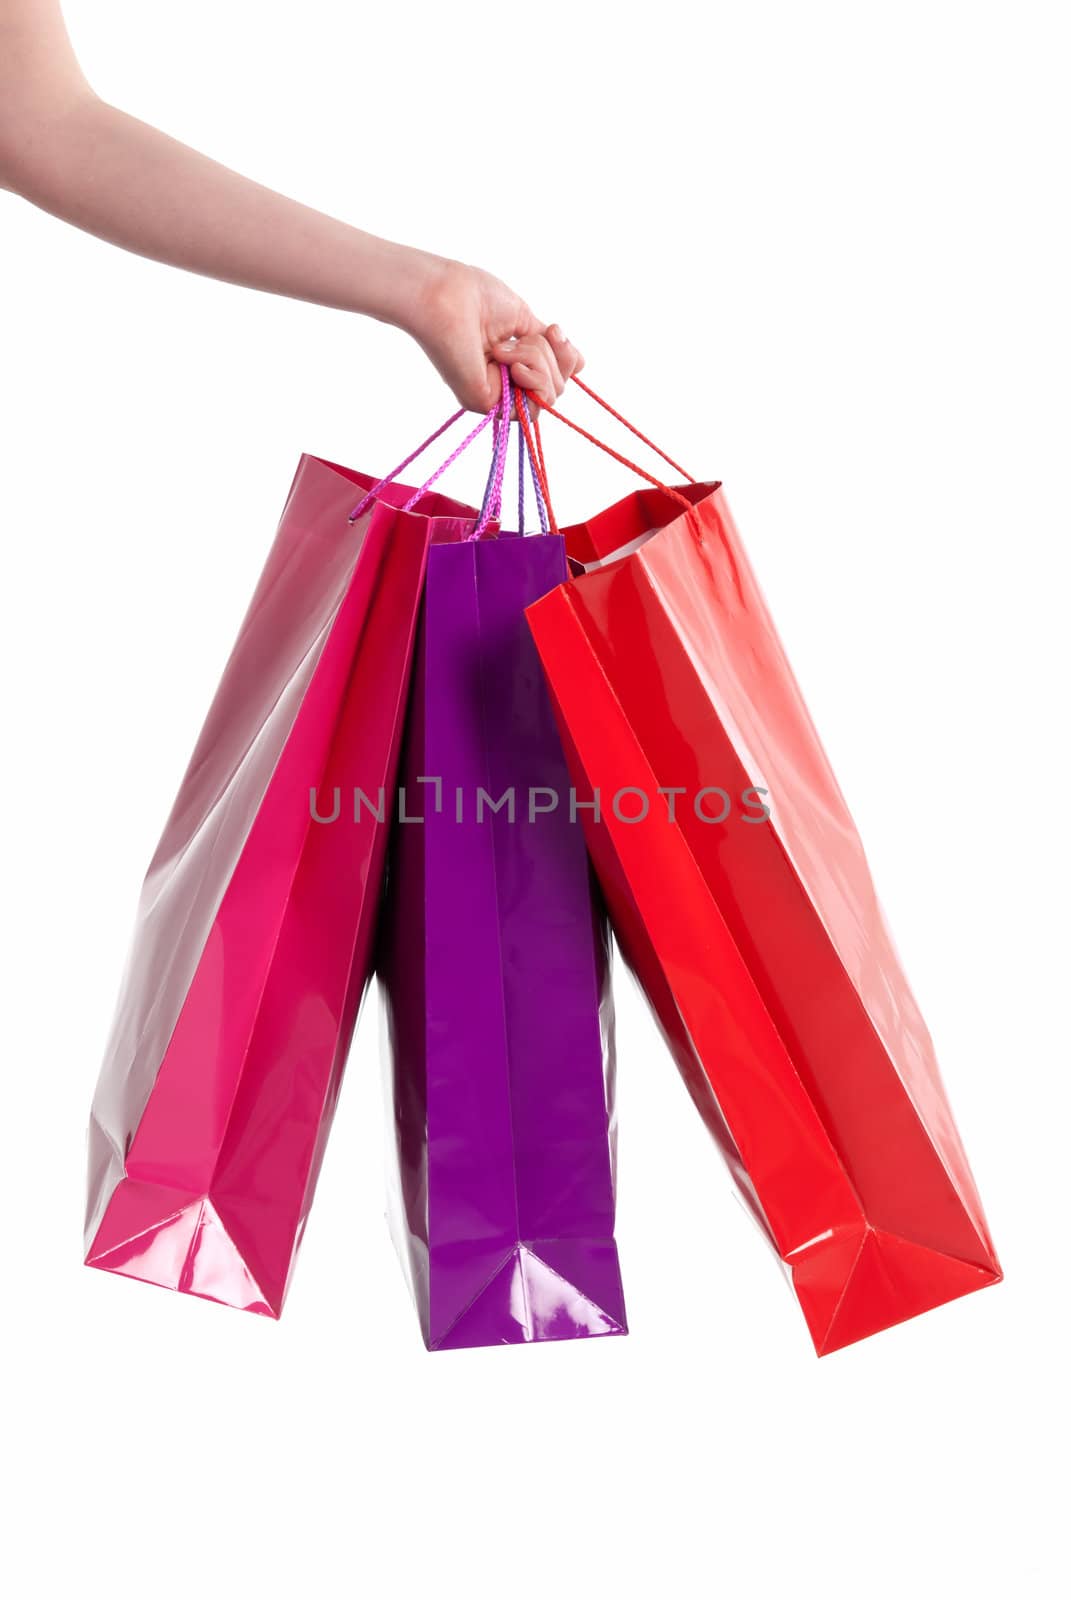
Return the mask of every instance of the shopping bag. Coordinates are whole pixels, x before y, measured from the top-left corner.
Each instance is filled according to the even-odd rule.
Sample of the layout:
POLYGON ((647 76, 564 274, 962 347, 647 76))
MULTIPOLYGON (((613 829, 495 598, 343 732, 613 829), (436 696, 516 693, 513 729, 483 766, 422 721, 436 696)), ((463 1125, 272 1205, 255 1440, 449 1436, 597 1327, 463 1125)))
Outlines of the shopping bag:
POLYGON ((420 494, 305 454, 300 461, 269 556, 144 884, 131 954, 90 1118, 86 1261, 92 1266, 278 1317, 310 1205, 352 1030, 370 967, 388 824, 428 541, 435 525, 473 527, 475 509, 435 493, 420 494), (333 818, 330 796, 357 791, 372 801, 333 818))
POLYGON ((474 538, 433 535, 399 791, 400 820, 392 838, 379 972, 388 1022, 392 1165, 391 1226, 430 1350, 621 1334, 626 1324, 614 1229, 612 1010, 603 912, 596 906, 582 831, 569 821, 567 770, 523 608, 564 580, 568 569, 560 536, 507 534, 491 528, 474 538))
POLYGON ((641 981, 698 1107, 727 1155, 746 1199, 783 1261, 820 1355, 999 1279, 1000 1269, 926 1030, 887 931, 859 839, 755 580, 719 484, 643 488, 563 535, 578 575, 530 607, 527 615, 546 672, 581 807, 581 816, 621 948, 641 981))

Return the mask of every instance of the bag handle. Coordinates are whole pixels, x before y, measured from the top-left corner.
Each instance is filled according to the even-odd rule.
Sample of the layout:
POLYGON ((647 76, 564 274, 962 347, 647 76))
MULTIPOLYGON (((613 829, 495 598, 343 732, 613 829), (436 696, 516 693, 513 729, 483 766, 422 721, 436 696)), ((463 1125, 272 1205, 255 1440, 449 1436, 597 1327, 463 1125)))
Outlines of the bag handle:
MULTIPOLYGON (((525 531, 526 465, 529 470, 535 494, 541 534, 545 535, 550 532, 545 486, 540 473, 541 450, 526 450, 525 422, 530 419, 524 392, 514 384, 511 405, 516 410, 518 453, 518 480, 517 503, 518 535, 523 536, 525 531)), ((489 507, 490 518, 501 519, 505 466, 508 459, 510 434, 498 414, 495 421, 495 464, 485 492, 483 509, 489 507)), ((469 537, 478 537, 479 529, 469 537)))
POLYGON ((575 374, 572 380, 581 391, 585 393, 657 454, 686 479, 694 484, 697 480, 605 400, 579 378, 575 374))
POLYGON ((477 538, 491 520, 500 516, 506 454, 508 450, 508 402, 506 395, 508 380, 503 371, 503 386, 499 402, 492 410, 493 422, 493 437, 492 462, 481 503, 477 524, 471 537, 477 538), (502 423, 503 410, 507 418, 507 424, 504 430, 502 423))
POLYGON ((525 516, 526 482, 525 476, 526 454, 524 435, 519 425, 518 434, 518 470, 517 511, 518 533, 522 538, 525 533, 525 516))
MULTIPOLYGON (((539 411, 544 411, 564 423, 589 441, 691 511, 693 505, 682 494, 673 489, 551 406, 534 397, 539 411)), ((692 484, 698 481, 681 467, 636 427, 574 375, 572 381, 660 456, 692 484)))
POLYGON ((533 416, 530 412, 527 394, 518 389, 517 418, 521 432, 521 437, 527 446, 532 477, 535 488, 543 534, 550 532, 557 536, 559 531, 551 503, 539 431, 538 412, 533 416))
MULTIPOLYGON (((496 422, 496 435, 502 432, 501 423, 504 416, 508 433, 510 385, 508 369, 501 365, 502 390, 499 402, 487 413, 436 471, 412 494, 402 509, 408 511, 429 489, 492 421, 496 422)), ((348 523, 354 523, 387 485, 395 480, 402 471, 465 414, 465 408, 460 408, 391 471, 372 486, 348 515, 348 523)), ((502 479, 505 464, 504 453, 499 451, 497 437, 487 486, 476 529, 471 537, 479 537, 495 513, 494 500, 495 496, 500 509, 502 479)))
MULTIPOLYGON (((541 479, 541 468, 532 449, 526 447, 526 441, 531 439, 531 421, 527 400, 523 391, 517 388, 516 393, 520 471, 518 497, 518 517, 519 533, 524 534, 524 502, 525 490, 524 467, 527 460, 531 480, 535 495, 541 532, 545 536, 551 531, 548 516, 548 502, 541 479)), ((554 533, 558 532, 555 524, 554 533)))

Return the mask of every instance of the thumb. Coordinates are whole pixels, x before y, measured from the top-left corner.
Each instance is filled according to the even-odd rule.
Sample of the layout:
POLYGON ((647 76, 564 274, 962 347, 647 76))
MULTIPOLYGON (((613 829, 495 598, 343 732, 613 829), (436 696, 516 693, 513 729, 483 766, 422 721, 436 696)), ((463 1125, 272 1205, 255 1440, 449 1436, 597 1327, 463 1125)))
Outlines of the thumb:
POLYGON ((449 381, 460 404, 470 411, 486 414, 498 404, 501 396, 501 379, 497 363, 485 355, 482 349, 476 349, 465 362, 463 369, 452 374, 449 381))

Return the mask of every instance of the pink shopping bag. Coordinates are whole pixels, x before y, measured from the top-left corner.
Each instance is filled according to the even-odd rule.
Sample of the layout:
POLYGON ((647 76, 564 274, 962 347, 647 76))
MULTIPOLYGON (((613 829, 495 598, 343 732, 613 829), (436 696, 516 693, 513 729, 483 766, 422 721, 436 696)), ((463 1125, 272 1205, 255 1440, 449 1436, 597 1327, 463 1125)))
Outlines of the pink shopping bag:
POLYGON ((471 528, 474 509, 436 494, 381 482, 315 457, 302 456, 261 578, 144 884, 132 950, 91 1114, 86 1259, 92 1266, 272 1316, 279 1315, 311 1200, 354 1023, 368 976, 427 548, 434 527, 458 521, 471 528), (327 826, 313 796, 345 795, 347 811, 327 826), (353 514, 355 486, 367 494, 353 514), (371 803, 351 804, 359 790, 371 803))

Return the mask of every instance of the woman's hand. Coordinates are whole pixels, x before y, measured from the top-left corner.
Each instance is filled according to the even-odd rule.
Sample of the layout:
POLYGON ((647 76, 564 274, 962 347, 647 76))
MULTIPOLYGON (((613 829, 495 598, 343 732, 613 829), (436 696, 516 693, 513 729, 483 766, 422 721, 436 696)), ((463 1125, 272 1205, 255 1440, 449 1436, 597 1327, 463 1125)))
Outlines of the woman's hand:
POLYGON ((411 315, 402 320, 466 410, 488 412, 498 401, 502 390, 498 364, 508 365, 512 382, 550 405, 558 400, 571 376, 583 369, 583 358, 557 325, 543 326, 519 296, 491 274, 456 261, 434 260, 427 270, 427 283, 414 294, 411 315))

